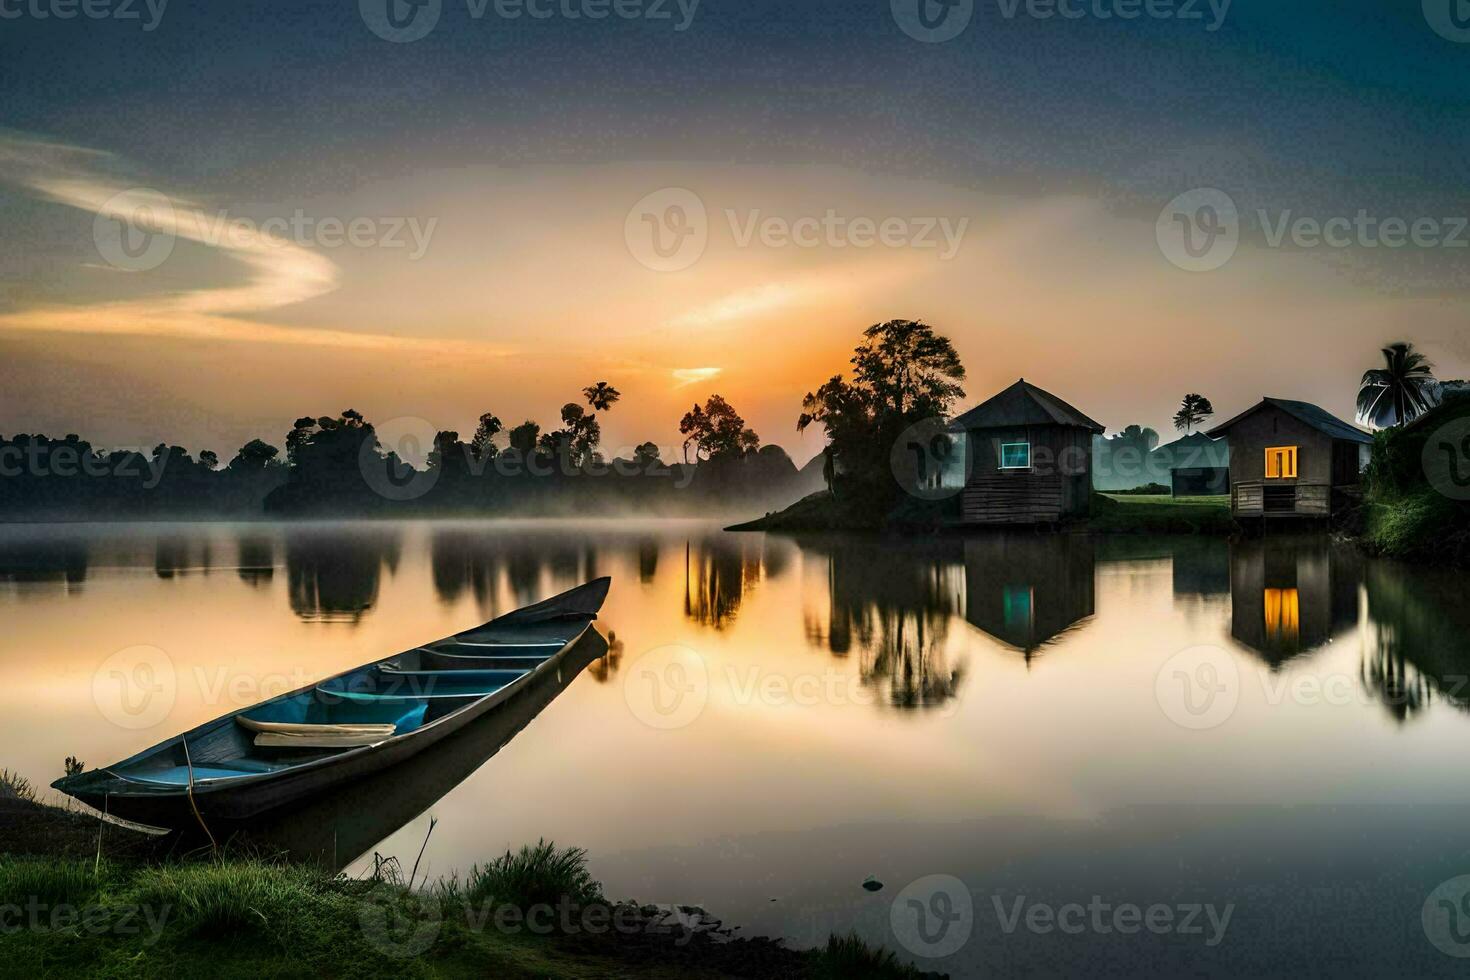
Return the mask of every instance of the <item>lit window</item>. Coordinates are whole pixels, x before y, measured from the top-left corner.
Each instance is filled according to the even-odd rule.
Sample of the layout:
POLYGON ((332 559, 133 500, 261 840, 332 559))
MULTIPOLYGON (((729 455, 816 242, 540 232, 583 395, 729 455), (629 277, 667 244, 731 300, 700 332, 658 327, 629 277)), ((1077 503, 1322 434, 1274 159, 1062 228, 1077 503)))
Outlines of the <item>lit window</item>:
POLYGON ((1295 648, 1299 641, 1299 593, 1297 588, 1276 589, 1267 587, 1264 591, 1264 611, 1265 629, 1267 638, 1276 648, 1295 648))
POLYGON ((1026 442, 1000 444, 1000 469, 1030 469, 1030 444, 1026 442))
POLYGON ((1265 449, 1265 478, 1295 478, 1297 474, 1297 447, 1274 447, 1265 449))

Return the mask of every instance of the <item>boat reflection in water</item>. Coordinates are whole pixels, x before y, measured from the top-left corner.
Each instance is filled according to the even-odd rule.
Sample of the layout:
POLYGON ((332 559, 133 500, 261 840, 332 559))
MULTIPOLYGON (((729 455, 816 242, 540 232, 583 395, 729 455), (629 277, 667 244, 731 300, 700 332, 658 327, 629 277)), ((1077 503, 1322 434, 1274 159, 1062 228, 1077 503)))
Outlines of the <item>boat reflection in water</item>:
MULTIPOLYGON (((292 860, 339 870, 430 808, 506 746, 588 666, 608 654, 608 642, 593 628, 562 656, 557 668, 536 678, 514 698, 442 740, 432 750, 378 772, 286 813, 273 813, 265 821, 246 824, 212 824, 209 829, 217 840, 262 847, 272 852, 282 852, 292 860)), ((191 840, 203 830, 186 828, 181 834, 191 840)))

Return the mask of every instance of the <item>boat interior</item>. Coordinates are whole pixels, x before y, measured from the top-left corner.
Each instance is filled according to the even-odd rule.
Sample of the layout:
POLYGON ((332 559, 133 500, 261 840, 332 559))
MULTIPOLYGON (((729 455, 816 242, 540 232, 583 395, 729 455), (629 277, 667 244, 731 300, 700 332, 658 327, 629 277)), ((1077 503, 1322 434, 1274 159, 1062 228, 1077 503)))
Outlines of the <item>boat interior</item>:
POLYGON ((499 627, 494 622, 324 681, 313 688, 264 702, 222 719, 185 739, 174 739, 145 756, 108 770, 130 782, 168 789, 286 770, 411 732, 505 690, 575 640, 593 617, 573 616, 546 623, 499 627))

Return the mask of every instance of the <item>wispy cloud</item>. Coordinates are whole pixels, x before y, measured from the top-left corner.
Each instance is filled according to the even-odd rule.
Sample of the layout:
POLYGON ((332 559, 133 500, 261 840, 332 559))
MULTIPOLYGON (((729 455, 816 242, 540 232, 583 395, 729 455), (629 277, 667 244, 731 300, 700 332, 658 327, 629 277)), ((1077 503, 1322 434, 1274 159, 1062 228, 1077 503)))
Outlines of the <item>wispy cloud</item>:
POLYGON ((699 368, 689 368, 675 369, 671 372, 675 380, 679 382, 675 387, 680 388, 701 382, 710 380, 720 375, 724 369, 717 367, 701 367, 699 368))
MULTIPOLYGON (((0 317, 0 330, 136 335, 377 350, 419 350, 491 354, 500 352, 485 343, 414 338, 326 329, 285 327, 264 323, 243 316, 297 304, 335 291, 341 281, 338 267, 323 254, 225 216, 183 196, 134 186, 111 175, 119 163, 113 155, 92 149, 0 132, 0 178, 41 198, 129 224, 133 229, 215 249, 243 268, 243 282, 170 292, 131 300, 81 305, 39 305, 0 317)), ((105 263, 85 263, 85 267, 130 270, 105 263)))

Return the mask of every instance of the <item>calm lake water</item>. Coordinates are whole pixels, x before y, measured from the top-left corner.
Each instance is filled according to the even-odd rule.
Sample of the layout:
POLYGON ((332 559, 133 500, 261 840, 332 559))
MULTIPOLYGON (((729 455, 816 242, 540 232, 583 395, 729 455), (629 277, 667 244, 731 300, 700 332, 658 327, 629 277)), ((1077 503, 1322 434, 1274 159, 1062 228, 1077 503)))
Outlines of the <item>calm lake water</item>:
POLYGON ((49 783, 68 754, 103 766, 228 710, 465 627, 600 574, 614 577, 599 629, 608 643, 500 750, 510 731, 489 732, 290 831, 359 868, 375 852, 413 862, 432 816, 440 820, 425 853, 431 875, 448 875, 540 837, 585 847, 610 896, 702 905, 750 931, 808 944, 848 928, 950 974, 1152 971, 1189 974, 1462 973, 1470 942, 1470 881, 1440 885, 1470 871, 1470 594, 1463 577, 1366 560, 1321 538, 1250 541, 1018 535, 912 541, 734 535, 702 523, 632 522, 0 526, 0 764, 49 783), (138 646, 155 648, 148 700, 123 697, 117 665, 136 665, 138 646))

